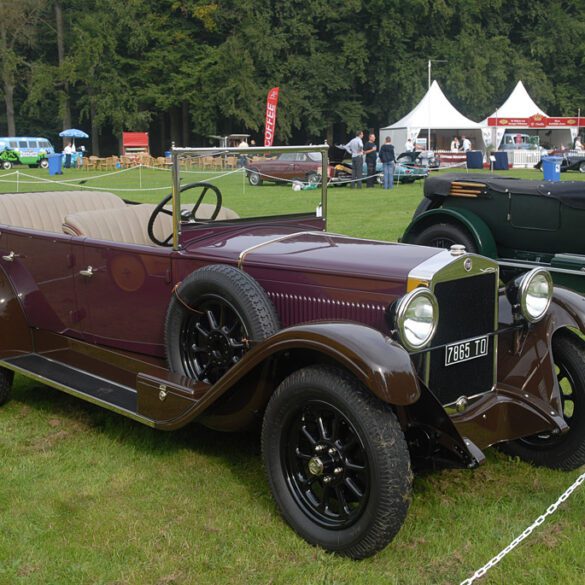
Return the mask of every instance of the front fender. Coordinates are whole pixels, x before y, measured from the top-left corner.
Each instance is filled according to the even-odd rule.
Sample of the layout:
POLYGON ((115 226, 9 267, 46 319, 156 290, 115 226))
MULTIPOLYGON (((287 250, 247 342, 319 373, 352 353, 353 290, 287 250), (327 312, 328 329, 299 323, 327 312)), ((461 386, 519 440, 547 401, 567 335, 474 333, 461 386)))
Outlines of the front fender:
POLYGON ((497 247, 491 231, 483 219, 474 213, 466 209, 455 209, 442 207, 426 211, 415 217, 406 229, 401 241, 405 243, 413 243, 415 236, 428 226, 443 221, 447 223, 454 223, 462 225, 472 236, 478 247, 478 253, 493 258, 497 258, 497 247))
MULTIPOLYGON (((265 406, 258 403, 266 400, 266 392, 259 387, 268 384, 270 393, 279 382, 265 372, 276 370, 275 363, 299 351, 313 356, 314 361, 333 362, 351 373, 380 400, 396 406, 407 406, 416 402, 421 394, 418 378, 409 354, 404 348, 375 329, 357 323, 343 322, 325 322, 300 325, 284 329, 253 347, 245 356, 220 379, 182 413, 171 420, 163 420, 159 416, 155 426, 170 430, 183 426, 204 413, 229 391, 236 388, 246 376, 254 375, 258 388, 254 392, 262 396, 260 400, 254 395, 241 405, 242 411, 250 411, 252 403, 255 410, 265 406)), ((141 399, 139 388, 139 405, 141 399)))

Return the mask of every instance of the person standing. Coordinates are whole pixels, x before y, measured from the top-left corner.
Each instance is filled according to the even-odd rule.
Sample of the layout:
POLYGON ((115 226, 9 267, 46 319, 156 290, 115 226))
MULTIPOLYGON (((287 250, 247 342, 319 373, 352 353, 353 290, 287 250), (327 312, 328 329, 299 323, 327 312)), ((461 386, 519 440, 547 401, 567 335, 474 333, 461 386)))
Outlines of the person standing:
POLYGON ((74 152, 74 150, 71 144, 72 143, 67 143, 63 150, 63 153, 65 157, 64 167, 66 168, 70 168, 71 166, 72 159, 72 155, 74 152))
POLYGON ((462 148, 463 152, 466 152, 471 151, 472 147, 471 145, 471 141, 464 135, 462 135, 462 148))
POLYGON ((410 152, 414 151, 414 145, 412 139, 408 138, 405 145, 405 152, 410 152))
POLYGON ((451 142, 450 148, 451 152, 458 152, 460 147, 460 144, 458 139, 457 136, 454 136, 451 142))
POLYGON ((362 138, 363 138, 363 133, 361 130, 356 132, 356 136, 347 144, 346 149, 351 153, 352 159, 352 188, 362 188, 362 183, 361 179, 363 175, 363 158, 364 150, 362 138))
POLYGON ((392 189, 394 182, 395 156, 395 151, 394 147, 391 143, 391 137, 387 136, 384 143, 380 149, 379 154, 380 159, 383 164, 383 185, 384 189, 392 189))
POLYGON ((371 133, 369 136, 369 140, 365 143, 364 148, 364 153, 366 157, 367 173, 367 188, 373 188, 375 183, 377 151, 377 147, 375 143, 376 139, 375 134, 371 133))
MULTIPOLYGON (((240 152, 237 165, 239 168, 243 168, 247 166, 248 159, 246 155, 240 152)), ((241 142, 239 143, 238 147, 239 149, 248 148, 249 146, 246 140, 246 138, 243 138, 241 142)))

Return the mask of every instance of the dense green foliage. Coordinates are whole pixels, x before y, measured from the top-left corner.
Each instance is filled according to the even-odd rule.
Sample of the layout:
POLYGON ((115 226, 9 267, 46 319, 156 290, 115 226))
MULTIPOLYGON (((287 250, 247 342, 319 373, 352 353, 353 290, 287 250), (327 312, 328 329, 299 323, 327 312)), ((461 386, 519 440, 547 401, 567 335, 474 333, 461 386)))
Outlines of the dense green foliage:
POLYGON ((274 85, 282 87, 276 133, 276 143, 294 143, 327 138, 333 140, 355 128, 383 126, 408 112, 427 90, 427 59, 447 60, 434 66, 433 73, 454 105, 471 119, 481 119, 501 104, 520 78, 534 99, 549 115, 573 115, 585 110, 585 5, 582 0, 483 0, 412 0, 407 3, 390 0, 329 2, 322 0, 77 0, 0 0, 0 95, 4 103, 0 115, 0 135, 15 128, 17 134, 41 134, 53 138, 67 121, 92 133, 94 151, 113 149, 121 130, 149 130, 154 151, 166 150, 172 140, 179 144, 202 144, 208 134, 247 131, 258 137, 263 129, 266 91, 274 85))

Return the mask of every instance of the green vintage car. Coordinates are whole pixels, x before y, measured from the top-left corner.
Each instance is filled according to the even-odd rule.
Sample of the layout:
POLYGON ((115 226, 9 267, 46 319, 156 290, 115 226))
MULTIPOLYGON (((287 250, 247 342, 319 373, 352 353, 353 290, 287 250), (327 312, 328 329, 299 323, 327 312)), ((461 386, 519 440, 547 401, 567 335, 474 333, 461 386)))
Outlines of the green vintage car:
POLYGON ((402 242, 447 248, 454 244, 462 244, 469 251, 498 259, 503 271, 511 273, 544 265, 551 273, 556 283, 585 293, 585 240, 583 233, 585 222, 585 182, 579 181, 552 182, 539 180, 525 180, 487 175, 446 174, 426 179, 424 190, 424 196, 402 238, 402 242))

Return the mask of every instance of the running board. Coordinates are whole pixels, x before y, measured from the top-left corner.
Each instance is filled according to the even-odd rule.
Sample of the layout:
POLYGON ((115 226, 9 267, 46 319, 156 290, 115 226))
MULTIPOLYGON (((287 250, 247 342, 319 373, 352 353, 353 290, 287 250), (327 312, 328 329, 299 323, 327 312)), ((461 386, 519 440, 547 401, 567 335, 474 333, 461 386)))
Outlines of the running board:
POLYGON ((49 386, 89 402, 131 418, 154 428, 155 422, 137 413, 137 393, 135 389, 121 385, 35 353, 31 353, 9 358, 0 361, 0 366, 6 368, 49 386))

